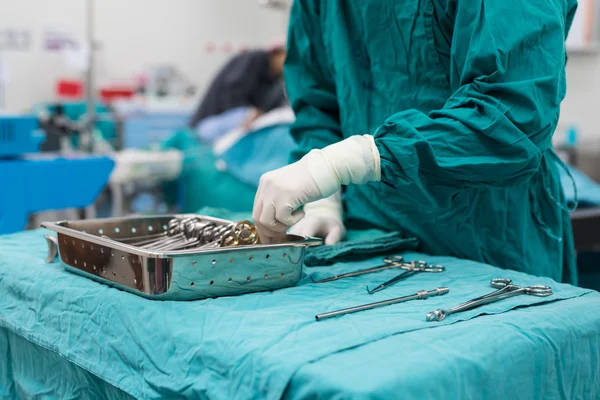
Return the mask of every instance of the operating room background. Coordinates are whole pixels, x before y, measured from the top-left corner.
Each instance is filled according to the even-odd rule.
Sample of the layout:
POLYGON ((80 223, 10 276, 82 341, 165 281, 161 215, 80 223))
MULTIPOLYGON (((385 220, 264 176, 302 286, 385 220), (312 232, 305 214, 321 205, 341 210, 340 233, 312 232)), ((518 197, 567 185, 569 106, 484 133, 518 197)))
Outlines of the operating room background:
MULTIPOLYGON (((284 12, 257 6, 257 2, 248 0, 130 0, 102 0, 95 3, 95 35, 98 43, 96 76, 98 84, 126 78, 139 71, 141 66, 160 63, 172 63, 182 70, 196 85, 201 93, 212 74, 231 54, 241 48, 265 45, 275 37, 285 35, 287 17, 284 12), (214 44, 214 51, 208 50, 214 44)), ((45 51, 40 43, 44 30, 52 29, 68 32, 82 42, 86 37, 86 2, 79 0, 1 0, 0 27, 26 30, 31 33, 32 45, 28 51, 0 51, 0 57, 9 68, 10 83, 5 90, 5 105, 8 110, 22 110, 34 103, 52 98, 54 88, 52 82, 65 75, 64 63, 60 54, 45 51)), ((561 122, 567 125, 576 124, 581 132, 581 141, 600 142, 600 129, 597 121, 600 87, 600 53, 595 45, 569 53, 567 96, 563 104, 561 122)))
MULTIPOLYGON (((129 79, 143 68, 158 64, 173 64, 195 84, 200 95, 216 69, 234 53, 244 49, 265 46, 275 39, 284 37, 287 24, 287 13, 261 6, 255 0, 96 0, 94 6, 95 39, 97 43, 95 76, 97 85, 129 79)), ((59 52, 45 50, 43 42, 44 32, 57 31, 69 34, 79 43, 85 43, 87 35, 86 14, 87 0, 0 0, 0 35, 8 30, 24 31, 30 34, 31 44, 28 50, 3 50, 0 43, 0 58, 7 67, 9 81, 5 86, 4 106, 8 111, 22 111, 39 102, 51 100, 54 95, 54 84, 58 78, 78 77, 77 73, 66 69, 63 55, 59 52)))
MULTIPOLYGON (((234 53, 243 49, 266 45, 274 38, 286 36, 287 12, 259 6, 255 0, 129 0, 125 2, 118 0, 95 1, 95 36, 97 44, 95 77, 98 85, 128 79, 146 66, 167 63, 176 65, 196 86, 200 96, 216 69, 234 53)), ((0 48, 0 59, 8 70, 8 81, 4 89, 4 106, 7 111, 21 111, 36 103, 53 99, 55 80, 77 74, 65 69, 63 56, 58 52, 47 52, 41 43, 44 31, 55 30, 68 33, 83 44, 86 38, 86 2, 79 0, 0 0, 0 28, 28 31, 31 37, 31 47, 25 51, 7 51, 0 48)), ((562 105, 561 128, 576 126, 579 134, 578 141, 588 149, 600 150, 600 128, 597 121, 600 87, 600 50, 595 39, 591 45, 569 50, 567 97, 562 105)), ((581 0, 579 13, 589 12, 584 2, 598 3, 598 0, 581 0)))

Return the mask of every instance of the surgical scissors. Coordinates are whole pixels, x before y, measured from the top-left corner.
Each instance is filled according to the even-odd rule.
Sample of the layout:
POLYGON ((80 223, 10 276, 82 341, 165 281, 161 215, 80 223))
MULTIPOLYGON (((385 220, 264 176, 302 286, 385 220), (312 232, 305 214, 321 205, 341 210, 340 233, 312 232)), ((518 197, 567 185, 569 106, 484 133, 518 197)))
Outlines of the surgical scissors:
POLYGON ((424 261, 413 261, 409 263, 403 263, 399 268, 406 270, 394 278, 393 278, 379 285, 372 290, 367 287, 367 292, 370 294, 380 291, 392 285, 417 273, 422 272, 430 272, 437 273, 442 272, 446 269, 441 265, 429 265, 424 261))
POLYGON ((354 277, 372 273, 381 271, 393 268, 401 268, 403 264, 404 260, 402 256, 393 256, 390 258, 386 258, 383 260, 384 264, 380 266, 370 268, 356 271, 333 276, 317 280, 316 281, 311 273, 311 279, 315 283, 322 283, 329 282, 345 278, 354 277))
POLYGON ((498 288, 498 290, 483 296, 473 299, 455 307, 448 309, 438 309, 427 314, 426 321, 442 321, 448 315, 464 311, 511 297, 525 294, 530 295, 543 297, 553 295, 552 287, 541 285, 533 285, 528 287, 514 286, 512 280, 504 278, 494 278, 490 283, 493 288, 498 288))

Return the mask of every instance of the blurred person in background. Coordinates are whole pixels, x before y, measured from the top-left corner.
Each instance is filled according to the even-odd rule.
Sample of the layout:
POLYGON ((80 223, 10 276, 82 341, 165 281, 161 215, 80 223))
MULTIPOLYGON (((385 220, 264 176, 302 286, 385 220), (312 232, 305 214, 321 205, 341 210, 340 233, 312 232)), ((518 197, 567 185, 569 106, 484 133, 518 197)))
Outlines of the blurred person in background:
POLYGON ((252 109, 243 125, 247 127, 257 118, 263 114, 286 104, 285 88, 282 81, 284 60, 286 56, 285 45, 283 41, 273 43, 267 50, 254 50, 236 55, 225 64, 213 80, 199 106, 189 122, 189 127, 195 129, 204 118, 216 116, 233 109, 252 109))

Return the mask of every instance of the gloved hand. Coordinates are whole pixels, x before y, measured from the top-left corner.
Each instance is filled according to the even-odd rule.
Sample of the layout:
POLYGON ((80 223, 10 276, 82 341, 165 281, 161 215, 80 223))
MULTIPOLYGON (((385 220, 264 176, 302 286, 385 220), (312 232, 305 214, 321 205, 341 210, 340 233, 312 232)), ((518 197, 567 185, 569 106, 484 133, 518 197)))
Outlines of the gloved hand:
POLYGON ((353 184, 361 184, 371 181, 378 181, 380 177, 380 164, 379 153, 375 145, 373 137, 369 135, 354 136, 320 150, 313 150, 303 157, 300 161, 282 168, 264 174, 261 178, 255 199, 252 217, 257 226, 258 231, 262 241, 266 243, 275 242, 285 236, 285 232, 304 217, 304 212, 297 209, 308 203, 331 196, 340 189, 342 185, 353 184))
POLYGON ((327 198, 311 203, 305 204, 304 209, 305 214, 304 218, 290 229, 290 233, 295 234, 314 237, 318 237, 324 239, 326 245, 332 245, 341 241, 346 236, 346 230, 343 221, 342 212, 341 189, 333 195, 327 198))

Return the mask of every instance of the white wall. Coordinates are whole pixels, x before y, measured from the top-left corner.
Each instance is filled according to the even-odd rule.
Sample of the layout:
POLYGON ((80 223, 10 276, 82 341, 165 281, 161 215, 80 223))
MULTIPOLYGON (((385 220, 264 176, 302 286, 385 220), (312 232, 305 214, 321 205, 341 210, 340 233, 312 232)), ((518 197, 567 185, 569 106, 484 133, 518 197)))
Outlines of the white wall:
MULTIPOLYGON (((151 63, 174 63, 202 90, 214 72, 230 55, 222 51, 223 43, 230 42, 237 47, 244 44, 252 47, 266 44, 274 38, 285 36, 287 17, 283 12, 258 7, 256 0, 95 0, 96 37, 102 48, 97 53, 97 81, 103 83, 127 80, 151 63), (215 53, 206 53, 205 48, 206 41, 214 41, 218 47, 215 53)), ((0 52, 0 57, 8 64, 11 80, 6 89, 5 104, 9 110, 22 110, 37 102, 52 99, 56 78, 78 76, 65 69, 62 55, 43 50, 42 36, 44 29, 55 28, 72 33, 81 41, 86 38, 86 0, 0 0, 0 28, 26 29, 32 32, 33 46, 28 52, 10 51, 0 52)), ((568 89, 561 116, 561 125, 578 124, 584 141, 600 141, 600 126, 597 122, 600 115, 600 52, 578 53, 570 54, 567 68, 568 89)))
MULTIPOLYGON (((202 90, 214 72, 231 54, 222 51, 224 42, 231 42, 238 50, 241 45, 252 47, 265 45, 275 38, 284 36, 288 17, 282 12, 260 7, 255 0, 95 0, 95 24, 96 38, 101 47, 97 54, 97 80, 99 84, 130 79, 148 65, 164 63, 173 63, 202 90), (207 53, 205 47, 206 41, 214 41, 217 46, 217 52, 207 53)), ((44 30, 53 28, 72 33, 80 42, 86 39, 86 0, 0 0, 0 29, 11 28, 30 31, 32 35, 32 47, 26 52, 11 50, 0 51, 0 56, 8 66, 10 79, 5 91, 4 104, 8 110, 23 110, 35 103, 53 99, 55 80, 61 77, 79 77, 77 72, 66 70, 62 55, 44 50, 42 39, 44 30)))
POLYGON ((585 53, 579 53, 575 52, 569 55, 567 66, 567 94, 561 108, 561 125, 567 125, 574 124, 578 126, 581 134, 581 142, 585 144, 599 145, 600 141, 600 52, 596 51, 585 53))

